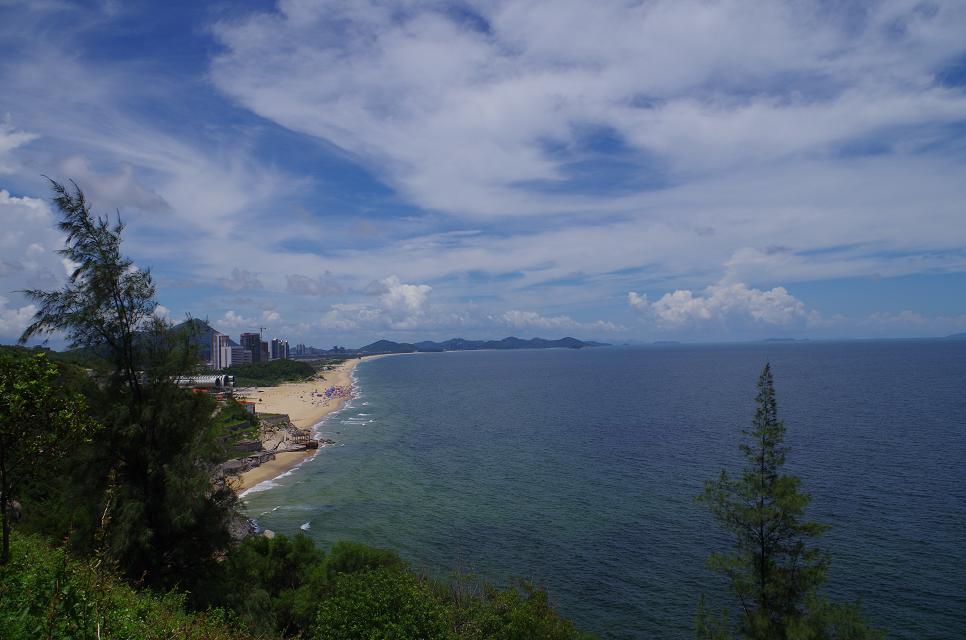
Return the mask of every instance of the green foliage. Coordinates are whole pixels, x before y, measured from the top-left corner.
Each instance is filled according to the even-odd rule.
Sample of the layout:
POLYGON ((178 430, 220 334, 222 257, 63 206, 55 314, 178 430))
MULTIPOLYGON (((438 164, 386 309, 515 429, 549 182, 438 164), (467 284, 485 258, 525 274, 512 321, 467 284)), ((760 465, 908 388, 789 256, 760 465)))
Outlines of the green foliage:
POLYGON ((459 638, 469 640, 513 640, 519 638, 538 640, 566 640, 592 637, 575 630, 569 621, 561 617, 552 609, 546 592, 525 581, 520 582, 502 591, 486 585, 481 586, 483 594, 466 597, 456 584, 452 589, 453 599, 452 613, 453 617, 452 626, 459 638))
POLYGON ((148 640, 196 639, 201 640, 242 640, 252 637, 230 624, 230 616, 221 610, 210 610, 204 613, 188 614, 183 607, 184 595, 172 592, 160 596, 135 591, 115 578, 87 564, 68 558, 63 550, 54 548, 34 537, 18 535, 13 538, 11 562, 0 569, 0 634, 6 640, 85 640, 89 639, 148 640))
POLYGON ((196 606, 217 606, 234 610, 252 632, 323 638, 464 638, 474 640, 528 638, 550 640, 566 640, 583 637, 553 611, 544 592, 526 583, 503 591, 462 578, 450 583, 427 579, 412 572, 394 552, 355 543, 339 542, 326 554, 301 533, 292 539, 279 535, 269 539, 258 535, 239 544, 221 565, 219 575, 193 595, 196 606))
MULTIPOLYGON (((714 518, 732 537, 735 546, 730 553, 712 553, 709 562, 711 568, 725 575, 740 606, 737 630, 742 638, 766 640, 789 638, 835 638, 832 623, 844 629, 849 612, 857 612, 825 603, 817 593, 825 580, 828 561, 823 552, 808 543, 826 530, 827 526, 802 520, 811 496, 799 490, 800 478, 784 474, 783 469, 788 449, 784 444, 785 425, 778 418, 773 379, 767 363, 758 381, 757 408, 750 431, 741 431, 748 440, 739 446, 747 461, 740 477, 735 480, 723 470, 717 480, 706 482, 704 492, 698 499, 708 506, 714 518)), ((726 617, 715 618, 707 612, 702 598, 696 623, 698 637, 715 639, 731 637, 731 630, 726 617)), ((875 637, 875 633, 859 623, 851 626, 849 638, 875 637), (869 635, 854 635, 860 631, 869 635)))
POLYGON ((137 268, 119 249, 124 225, 93 216, 82 191, 51 182, 67 240, 63 255, 78 266, 60 291, 27 291, 40 308, 21 340, 50 331, 64 331, 73 345, 104 355, 111 368, 90 391, 93 414, 105 428, 71 466, 73 485, 61 499, 71 498, 72 542, 76 549, 104 549, 106 558, 131 579, 154 586, 187 586, 210 570, 216 555, 226 550, 230 542, 228 525, 236 497, 228 488, 211 484, 211 465, 224 458, 223 448, 211 423, 212 400, 180 390, 173 380, 192 371, 198 362, 188 336, 155 317, 154 286, 149 272, 137 268))
POLYGON ((363 544, 345 541, 341 541, 333 545, 325 566, 326 577, 331 580, 339 574, 344 574, 380 568, 402 569, 404 564, 397 554, 391 550, 374 548, 363 544))
POLYGON ((66 236, 65 248, 59 252, 76 267, 63 289, 52 291, 28 290, 23 293, 38 304, 39 310, 21 337, 21 343, 34 336, 59 331, 64 332, 72 346, 106 351, 114 367, 114 373, 130 387, 136 398, 140 392, 138 345, 135 339, 136 332, 152 320, 156 304, 153 300, 155 289, 149 272, 135 267, 131 260, 122 255, 120 247, 124 226, 119 219, 112 225, 108 219, 94 216, 82 191, 73 183, 73 191, 50 179, 54 195, 54 202, 62 216, 57 226, 66 236))
POLYGON ((86 405, 83 396, 67 392, 58 383, 58 368, 42 353, 22 356, 9 352, 0 352, 0 518, 2 522, 2 548, 0 552, 0 564, 7 561, 10 530, 8 503, 18 497, 24 484, 47 464, 63 456, 73 447, 90 437, 96 426, 85 414, 86 405))
POLYGON ((284 382, 302 381, 312 377, 316 372, 315 368, 307 362, 287 359, 280 359, 271 361, 240 365, 234 365, 226 369, 226 373, 235 377, 236 386, 276 386, 284 382))
POLYGON ((210 582, 202 586, 193 596, 199 605, 213 604, 229 608, 237 612, 243 622, 254 632, 293 634, 310 626, 326 589, 325 554, 308 538, 302 534, 290 539, 281 535, 271 539, 261 536, 248 537, 233 549, 210 582))
POLYGON ((456 638, 450 627, 447 603, 436 591, 431 583, 411 573, 387 568, 379 568, 337 576, 331 595, 320 606, 316 627, 312 637, 321 640, 402 640, 422 638, 456 638))

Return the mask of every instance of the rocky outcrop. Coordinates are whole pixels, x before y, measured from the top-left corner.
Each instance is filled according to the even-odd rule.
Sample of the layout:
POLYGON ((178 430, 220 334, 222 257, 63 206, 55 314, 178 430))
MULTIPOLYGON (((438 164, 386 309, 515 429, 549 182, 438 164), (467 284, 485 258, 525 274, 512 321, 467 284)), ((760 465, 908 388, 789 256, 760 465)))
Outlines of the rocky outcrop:
POLYGON ((266 462, 275 458, 275 452, 263 451, 250 456, 238 459, 230 460, 219 465, 216 477, 222 479, 227 476, 240 474, 250 470, 266 462))

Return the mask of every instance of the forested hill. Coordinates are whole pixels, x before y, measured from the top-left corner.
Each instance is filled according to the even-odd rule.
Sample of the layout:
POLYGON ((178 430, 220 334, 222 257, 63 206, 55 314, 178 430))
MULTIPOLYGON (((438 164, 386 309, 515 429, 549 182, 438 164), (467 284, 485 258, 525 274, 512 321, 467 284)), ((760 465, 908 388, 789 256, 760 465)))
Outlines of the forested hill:
POLYGON ((461 338, 455 338, 443 342, 425 341, 414 343, 400 343, 387 340, 380 340, 360 348, 358 352, 363 354, 433 352, 497 349, 501 350, 522 349, 569 348, 574 349, 601 346, 610 346, 605 343, 589 341, 583 341, 570 337, 554 340, 535 338, 527 340, 515 337, 508 337, 501 340, 469 340, 461 338))

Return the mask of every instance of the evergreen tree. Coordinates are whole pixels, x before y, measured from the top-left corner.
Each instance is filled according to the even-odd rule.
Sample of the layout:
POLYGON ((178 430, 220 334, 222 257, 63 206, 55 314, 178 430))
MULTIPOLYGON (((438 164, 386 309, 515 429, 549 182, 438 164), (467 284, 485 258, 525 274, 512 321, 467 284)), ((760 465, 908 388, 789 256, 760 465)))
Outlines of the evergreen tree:
MULTIPOLYGON (((761 640, 878 637, 861 620, 855 607, 844 607, 825 602, 817 592, 827 576, 828 558, 821 550, 809 544, 826 530, 827 526, 804 520, 804 513, 811 497, 800 490, 800 478, 782 473, 788 449, 784 444, 785 426, 778 416, 773 379, 770 367, 767 363, 758 380, 757 408, 750 430, 741 431, 747 440, 739 446, 747 462, 739 478, 732 478, 723 470, 717 480, 706 482, 704 492, 697 498, 708 506, 714 518, 734 539, 732 552, 711 554, 710 567, 728 577, 731 590, 739 605, 737 630, 740 637, 761 640)), ((726 617, 712 619, 701 600, 697 625, 698 636, 706 638, 727 638, 733 634, 726 617)))
POLYGON ((193 371, 198 361, 185 336, 176 335, 166 322, 155 317, 154 286, 149 271, 139 269, 120 251, 124 226, 93 215, 83 192, 75 184, 71 190, 51 180, 67 243, 61 254, 77 266, 61 290, 24 292, 38 302, 39 309, 20 341, 51 331, 65 332, 72 346, 82 347, 105 358, 111 365, 91 405, 106 428, 93 445, 92 456, 76 469, 79 485, 88 490, 88 525, 98 530, 78 532, 79 538, 104 546, 105 553, 131 578, 151 585, 170 586, 196 578, 230 542, 228 527, 233 514, 234 493, 224 486, 212 484, 211 465, 221 453, 212 425, 213 401, 177 388, 176 379, 193 371))

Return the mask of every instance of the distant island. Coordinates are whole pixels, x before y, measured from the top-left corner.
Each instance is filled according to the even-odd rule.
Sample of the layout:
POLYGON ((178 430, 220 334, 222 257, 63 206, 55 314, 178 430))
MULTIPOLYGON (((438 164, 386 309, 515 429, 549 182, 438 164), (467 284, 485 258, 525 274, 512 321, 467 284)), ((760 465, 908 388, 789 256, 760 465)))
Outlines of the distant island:
POLYGON ((425 341, 414 343, 400 343, 383 339, 364 346, 356 351, 365 355, 376 354, 431 352, 486 350, 542 349, 555 348, 565 348, 576 349, 609 345, 605 343, 590 341, 583 341, 570 337, 554 340, 535 338, 528 340, 515 337, 508 337, 501 340, 469 340, 461 338, 455 338, 443 342, 425 341))

